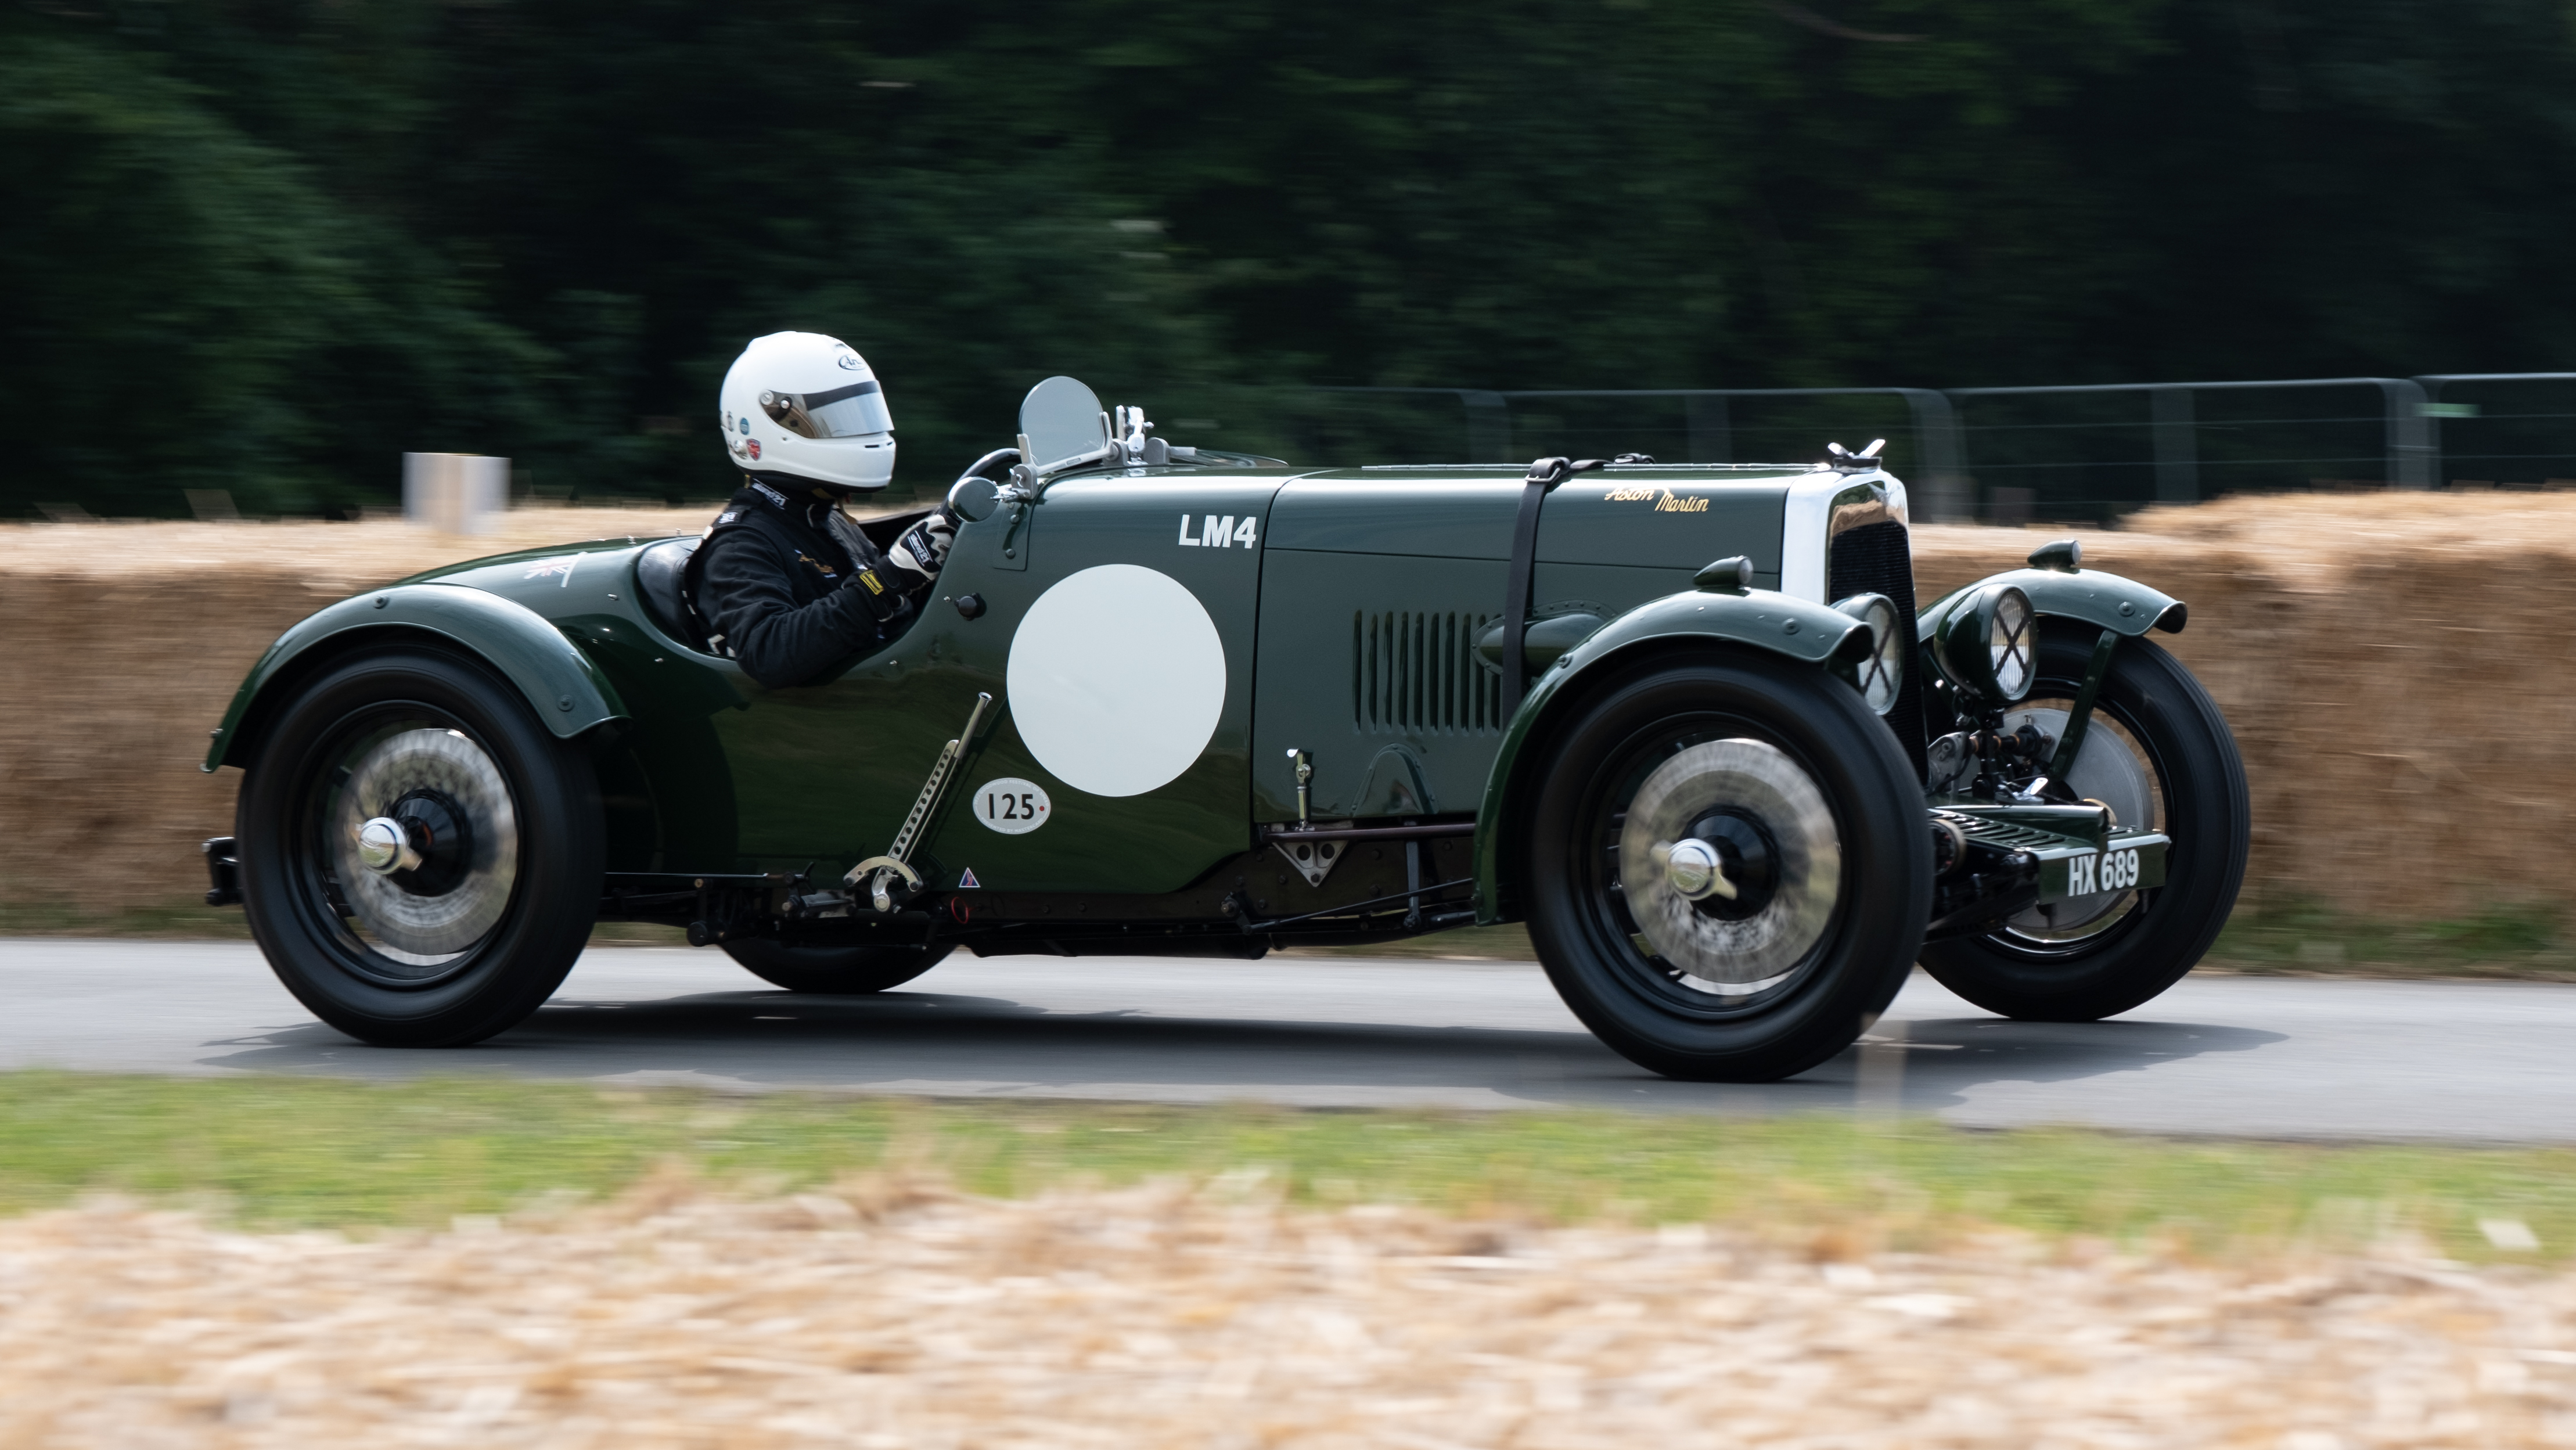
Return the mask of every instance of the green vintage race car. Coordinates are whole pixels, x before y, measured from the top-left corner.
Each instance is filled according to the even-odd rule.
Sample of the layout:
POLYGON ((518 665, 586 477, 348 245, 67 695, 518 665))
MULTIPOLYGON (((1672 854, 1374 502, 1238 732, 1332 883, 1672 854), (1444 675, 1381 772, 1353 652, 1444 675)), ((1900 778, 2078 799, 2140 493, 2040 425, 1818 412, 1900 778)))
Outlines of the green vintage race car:
MULTIPOLYGON (((1523 921, 1564 1000, 1611 1047, 1661 1074, 1767 1081, 1816 1066, 1856 1040, 1918 962, 1969 1000, 2014 1017, 2087 1020, 2137 1007, 2195 965, 2231 909, 2247 857, 2247 788, 2231 735, 2207 694, 2147 633, 2183 627, 2184 604, 2140 583, 2083 568, 2071 542, 1916 612, 1904 487, 1866 450, 1806 466, 1677 466, 1645 460, 1319 471, 1165 443, 1134 408, 1110 416, 1078 381, 1048 379, 1024 403, 1017 445, 984 459, 950 494, 965 522, 936 589, 900 640, 802 688, 764 690, 709 647, 682 588, 691 539, 596 541, 454 565, 329 606, 284 634, 245 679, 205 763, 245 769, 233 835, 208 842, 215 900, 239 900, 280 979, 325 1022, 378 1045, 461 1045, 513 1027, 556 990, 601 916, 672 923, 791 991, 871 993, 911 980, 951 953, 1255 958, 1290 943, 1372 943, 1472 924, 1523 921)), ((867 525, 884 543, 911 519, 867 525)))

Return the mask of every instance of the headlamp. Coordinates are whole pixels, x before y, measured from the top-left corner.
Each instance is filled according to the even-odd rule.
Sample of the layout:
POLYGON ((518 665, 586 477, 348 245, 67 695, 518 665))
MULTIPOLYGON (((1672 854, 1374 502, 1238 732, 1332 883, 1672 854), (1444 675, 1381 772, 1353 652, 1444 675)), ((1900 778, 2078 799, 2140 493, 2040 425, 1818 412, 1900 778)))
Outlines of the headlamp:
POLYGON ((1901 637, 1899 612, 1893 602, 1882 594, 1859 594, 1837 601, 1833 608, 1868 625, 1871 633, 1871 654, 1858 663, 1856 681, 1869 708, 1882 716, 1895 706, 1901 688, 1905 653, 1911 642, 1901 637))
POLYGON ((1935 654, 1942 671, 1955 685, 1995 706, 2017 702, 2027 694, 2033 681, 2034 613, 2026 595, 2016 587, 1995 584, 1948 609, 1936 628, 1935 654))

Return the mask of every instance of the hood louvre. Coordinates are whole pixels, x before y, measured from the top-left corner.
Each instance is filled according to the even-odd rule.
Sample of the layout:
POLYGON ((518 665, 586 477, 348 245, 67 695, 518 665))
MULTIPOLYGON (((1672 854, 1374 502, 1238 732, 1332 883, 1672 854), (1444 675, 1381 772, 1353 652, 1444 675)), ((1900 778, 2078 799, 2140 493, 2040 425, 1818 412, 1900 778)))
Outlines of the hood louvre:
POLYGON ((1456 612, 1361 611, 1354 614, 1352 699, 1354 731, 1365 735, 1500 734, 1506 722, 1499 674, 1479 660, 1474 645, 1495 622, 1494 616, 1456 612))

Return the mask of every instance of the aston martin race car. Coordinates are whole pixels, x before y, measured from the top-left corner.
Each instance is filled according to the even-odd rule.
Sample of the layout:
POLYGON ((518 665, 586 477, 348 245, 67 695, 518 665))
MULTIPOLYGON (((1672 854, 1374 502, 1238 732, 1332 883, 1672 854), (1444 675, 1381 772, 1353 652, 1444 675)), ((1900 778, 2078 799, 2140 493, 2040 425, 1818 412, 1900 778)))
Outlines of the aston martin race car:
MULTIPOLYGON (((1298 469, 1275 460, 1169 444, 1137 408, 1104 409, 1087 386, 1055 377, 1027 396, 1017 438, 956 481, 948 500, 964 521, 933 593, 897 640, 799 688, 764 689, 710 644, 684 589, 692 538, 593 541, 460 563, 341 601, 289 629, 249 671, 204 763, 244 769, 233 833, 208 842, 212 901, 238 901, 282 982, 326 1023, 375 1045, 462 1045, 512 1028, 555 992, 601 917, 668 923, 790 992, 869 993, 911 981, 951 953, 1256 959, 1289 945, 1378 943, 1475 924, 1521 922, 1571 1010, 1608 1045, 1653 1072, 1704 1080, 1772 1080, 1820 1065, 1864 1033, 1917 962, 1964 998, 2009 1016, 2081 1021, 2136 1008, 2195 965, 2228 915, 2247 859, 2247 784, 2220 711, 2151 633, 2183 628, 2186 605, 2146 585, 2085 567, 2071 540, 1917 610, 1906 490, 1870 448, 1785 467, 1544 458, 1532 465, 1298 469)), ((882 545, 919 514, 866 524, 882 545)))

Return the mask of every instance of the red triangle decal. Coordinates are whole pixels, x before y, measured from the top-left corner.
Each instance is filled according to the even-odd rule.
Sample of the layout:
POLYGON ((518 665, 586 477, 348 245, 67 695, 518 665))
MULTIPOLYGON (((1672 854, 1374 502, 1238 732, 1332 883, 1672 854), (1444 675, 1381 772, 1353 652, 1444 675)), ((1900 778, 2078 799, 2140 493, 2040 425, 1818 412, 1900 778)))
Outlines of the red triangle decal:
POLYGON ((962 874, 958 884, 958 889, 980 889, 980 883, 971 869, 967 868, 962 874))

